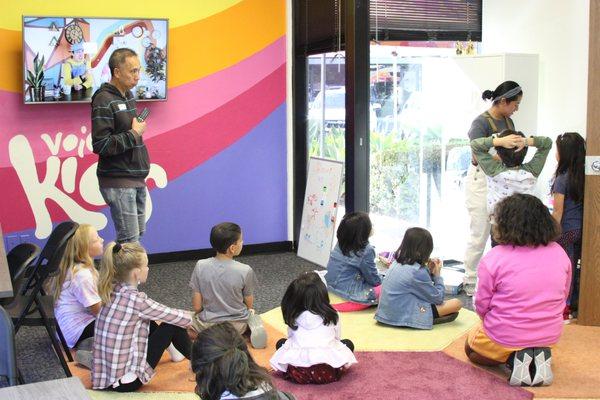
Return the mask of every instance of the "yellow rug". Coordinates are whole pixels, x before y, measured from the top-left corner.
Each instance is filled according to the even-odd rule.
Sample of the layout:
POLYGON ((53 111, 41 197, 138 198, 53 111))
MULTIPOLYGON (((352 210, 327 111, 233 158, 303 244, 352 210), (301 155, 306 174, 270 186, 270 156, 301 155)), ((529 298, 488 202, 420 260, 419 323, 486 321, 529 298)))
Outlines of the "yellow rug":
MULTIPOLYGON (((376 311, 376 307, 372 307, 366 310, 355 312, 339 313, 340 317, 343 338, 347 338, 354 341, 356 351, 440 351, 467 332, 479 321, 479 317, 473 312, 468 310, 461 310, 456 321, 446 324, 438 325, 432 330, 422 330, 392 327, 377 323, 373 317, 376 311)), ((274 328, 285 334, 288 327, 284 324, 280 306, 262 315, 263 320, 274 328)), ((332 304, 343 302, 344 300, 330 293, 330 299, 332 304)))

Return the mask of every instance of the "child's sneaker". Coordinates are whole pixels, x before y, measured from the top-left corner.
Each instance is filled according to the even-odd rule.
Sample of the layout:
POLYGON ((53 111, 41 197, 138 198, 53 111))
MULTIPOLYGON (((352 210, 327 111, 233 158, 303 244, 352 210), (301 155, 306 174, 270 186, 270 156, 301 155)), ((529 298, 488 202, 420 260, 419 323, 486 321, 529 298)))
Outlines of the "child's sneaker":
POLYGON ((173 344, 174 343, 171 343, 166 350, 169 354, 172 362, 180 362, 184 360, 185 356, 177 350, 173 344))
POLYGON ((267 334, 264 328, 262 320, 260 316, 251 311, 248 317, 247 323, 250 330, 250 341, 253 347, 253 348, 260 349, 266 348, 267 344, 267 334))
POLYGON ((514 357, 512 363, 511 374, 509 378, 509 384, 512 386, 531 386, 532 380, 531 378, 530 367, 533 360, 533 348, 525 348, 514 353, 514 357))
POLYGON ((92 369, 93 363, 93 355, 92 351, 86 350, 77 350, 75 356, 75 361, 82 366, 90 370, 92 369))
POLYGON ((553 374, 551 368, 551 349, 547 347, 543 347, 539 348, 534 348, 533 353, 535 372, 532 381, 531 386, 539 386, 541 385, 546 386, 550 385, 553 381, 553 374))
POLYGON ((458 317, 459 313, 455 312, 456 313, 453 313, 436 318, 433 319, 433 325, 448 323, 454 321, 458 317))
POLYGON ((93 345, 94 337, 89 337, 79 342, 79 343, 77 346, 77 350, 85 350, 92 351, 93 349, 93 345))
POLYGON ((467 297, 473 297, 476 289, 476 284, 470 283, 465 283, 463 287, 463 288, 467 297))

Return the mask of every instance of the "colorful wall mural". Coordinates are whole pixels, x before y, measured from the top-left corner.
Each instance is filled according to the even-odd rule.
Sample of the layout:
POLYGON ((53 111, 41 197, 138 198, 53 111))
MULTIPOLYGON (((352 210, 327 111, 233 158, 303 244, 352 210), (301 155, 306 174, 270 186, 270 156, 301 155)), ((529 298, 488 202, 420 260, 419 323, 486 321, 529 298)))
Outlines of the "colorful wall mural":
MULTIPOLYGON (((151 201, 151 213, 143 243, 151 254, 211 247, 208 240, 210 226, 226 220, 237 222, 243 227, 245 244, 287 241, 286 102, 286 13, 284 0, 215 0, 196 2, 181 0, 162 1, 152 0, 139 4, 107 0, 100 3, 88 3, 76 9, 79 16, 169 18, 168 71, 168 100, 164 102, 138 104, 138 108, 147 107, 152 111, 144 137, 153 164, 147 183, 151 201)), ((23 105, 21 15, 76 16, 67 2, 13 1, 1 0, 3 12, 0 21, 0 122, 0 221, 8 250, 23 241, 43 243, 56 223, 67 219, 95 224, 106 241, 115 237, 110 214, 99 193, 95 172, 97 156, 91 152, 90 104, 57 104, 23 105)))

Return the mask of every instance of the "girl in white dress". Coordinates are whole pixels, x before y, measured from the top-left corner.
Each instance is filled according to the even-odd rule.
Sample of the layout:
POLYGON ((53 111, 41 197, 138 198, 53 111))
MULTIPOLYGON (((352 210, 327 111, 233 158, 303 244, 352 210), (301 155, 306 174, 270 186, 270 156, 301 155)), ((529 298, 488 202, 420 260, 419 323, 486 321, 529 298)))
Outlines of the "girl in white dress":
POLYGON ((284 320, 288 327, 288 338, 279 340, 276 346, 277 350, 270 361, 272 368, 284 374, 286 378, 298 383, 330 383, 340 379, 344 370, 357 361, 353 353, 354 347, 353 343, 347 339, 341 340, 339 316, 330 303, 326 287, 319 276, 313 272, 307 272, 302 274, 291 283, 284 294, 281 305, 284 320))

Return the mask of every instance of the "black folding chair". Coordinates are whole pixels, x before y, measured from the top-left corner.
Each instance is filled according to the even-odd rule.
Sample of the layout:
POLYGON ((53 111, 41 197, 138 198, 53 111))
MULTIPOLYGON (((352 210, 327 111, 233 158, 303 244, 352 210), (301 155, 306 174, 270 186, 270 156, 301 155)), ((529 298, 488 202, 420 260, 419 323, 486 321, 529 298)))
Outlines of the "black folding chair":
POLYGON ((10 315, 5 310, 1 305, 0 307, 0 376, 6 376, 9 386, 13 386, 18 384, 18 376, 15 350, 14 329, 10 315))
POLYGON ((0 299, 0 305, 6 306, 13 302, 14 298, 19 292, 21 286, 25 276, 26 271, 41 252, 41 249, 37 245, 29 243, 21 243, 8 252, 7 258, 10 276, 14 295, 11 297, 0 299))
POLYGON ((69 361, 74 361, 62 333, 54 316, 54 297, 46 294, 43 287, 49 277, 57 272, 68 240, 72 237, 78 226, 76 222, 68 221, 61 223, 54 228, 35 263, 21 272, 22 283, 13 301, 7 308, 12 318, 16 335, 22 326, 45 326, 53 347, 67 377, 72 376, 64 356, 63 350, 69 361))

